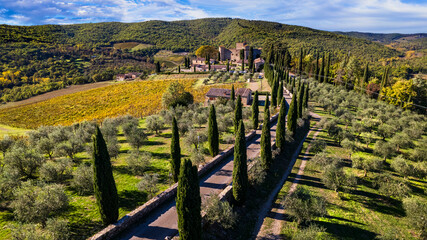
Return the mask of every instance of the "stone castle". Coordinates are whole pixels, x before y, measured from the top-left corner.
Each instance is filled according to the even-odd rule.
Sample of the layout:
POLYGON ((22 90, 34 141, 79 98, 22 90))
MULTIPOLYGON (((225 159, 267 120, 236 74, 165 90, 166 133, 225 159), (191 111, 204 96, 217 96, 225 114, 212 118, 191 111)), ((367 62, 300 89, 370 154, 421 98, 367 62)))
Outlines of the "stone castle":
MULTIPOLYGON (((232 62, 241 63, 243 59, 240 59, 240 52, 243 48, 245 52, 245 60, 249 59, 248 58, 248 53, 250 48, 245 42, 241 43, 236 43, 236 48, 232 49, 228 49, 223 46, 219 46, 220 58, 221 61, 229 60, 232 62)), ((261 49, 258 49, 254 48, 253 51, 253 55, 254 59, 259 58, 261 53, 261 49)))

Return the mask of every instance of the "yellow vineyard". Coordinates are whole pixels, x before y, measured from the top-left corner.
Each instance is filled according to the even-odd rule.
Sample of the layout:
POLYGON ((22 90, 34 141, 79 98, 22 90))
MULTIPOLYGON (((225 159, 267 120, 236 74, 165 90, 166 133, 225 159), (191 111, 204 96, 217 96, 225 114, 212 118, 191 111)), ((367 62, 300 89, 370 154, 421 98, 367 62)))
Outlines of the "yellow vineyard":
MULTIPOLYGON (((203 102, 205 93, 212 87, 227 88, 231 88, 231 84, 226 84, 214 86, 204 86, 197 88, 192 88, 197 79, 176 79, 174 80, 160 80, 131 82, 113 85, 58 97, 42 102, 16 107, 4 109, 0 110, 0 123, 16 127, 27 128, 36 128, 43 125, 69 125, 75 122, 94 119, 101 120, 107 117, 112 117, 129 114, 134 116, 141 117, 156 113, 162 109, 161 101, 162 95, 172 81, 178 81, 184 85, 186 89, 192 93, 196 102, 203 102)), ((242 87, 243 84, 235 83, 236 87, 242 87)))

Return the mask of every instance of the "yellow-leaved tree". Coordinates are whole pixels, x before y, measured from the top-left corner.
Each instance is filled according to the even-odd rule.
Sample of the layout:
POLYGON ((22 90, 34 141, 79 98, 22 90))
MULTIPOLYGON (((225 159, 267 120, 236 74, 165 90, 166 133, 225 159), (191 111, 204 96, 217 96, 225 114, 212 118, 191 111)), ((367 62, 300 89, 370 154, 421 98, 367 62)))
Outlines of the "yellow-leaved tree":
POLYGON ((196 50, 195 54, 196 56, 204 58, 205 57, 209 54, 210 58, 216 58, 218 51, 215 47, 207 45, 203 45, 196 50))
POLYGON ((411 108, 413 103, 413 99, 416 95, 416 93, 414 89, 412 80, 407 80, 400 78, 398 78, 396 82, 390 87, 383 88, 381 95, 384 96, 384 100, 389 103, 391 104, 400 106, 405 109, 407 108, 411 108))

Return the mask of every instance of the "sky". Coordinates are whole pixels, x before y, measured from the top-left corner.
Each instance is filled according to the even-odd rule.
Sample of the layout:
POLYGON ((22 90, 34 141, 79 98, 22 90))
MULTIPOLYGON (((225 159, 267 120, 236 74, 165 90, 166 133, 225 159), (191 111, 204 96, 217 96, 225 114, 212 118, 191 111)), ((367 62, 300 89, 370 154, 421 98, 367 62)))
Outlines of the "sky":
POLYGON ((150 20, 185 20, 212 17, 223 17, 240 18, 254 20, 262 20, 309 27, 322 30, 335 31, 352 31, 386 33, 427 33, 427 0, 247 0, 243 1, 231 0, 71 0, 67 1, 61 0, 0 0, 0 24, 21 25, 64 24, 105 22, 113 21, 122 22, 138 22, 150 20))

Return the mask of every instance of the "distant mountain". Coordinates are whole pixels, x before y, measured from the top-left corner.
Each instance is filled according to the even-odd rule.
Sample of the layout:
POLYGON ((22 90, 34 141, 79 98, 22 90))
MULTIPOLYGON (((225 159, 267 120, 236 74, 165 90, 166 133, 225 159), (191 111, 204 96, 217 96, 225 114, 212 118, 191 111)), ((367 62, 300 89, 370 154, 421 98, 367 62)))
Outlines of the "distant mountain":
POLYGON ((115 43, 132 41, 154 45, 156 48, 169 49, 175 51, 192 51, 205 44, 232 46, 237 42, 247 41, 251 45, 258 47, 263 47, 266 41, 279 42, 286 44, 294 52, 301 48, 313 50, 342 52, 346 53, 350 52, 354 55, 362 58, 375 59, 396 56, 401 53, 374 42, 366 37, 362 39, 356 34, 350 33, 336 33, 317 30, 305 27, 272 22, 225 18, 207 18, 203 19, 178 21, 150 21, 134 23, 123 23, 115 22, 63 25, 18 26, 0 25, 0 43, 33 42, 59 44, 77 44, 90 45, 95 47, 104 46, 111 46, 115 43))
POLYGON ((427 33, 404 34, 396 33, 385 34, 377 33, 355 32, 354 31, 350 32, 340 32, 338 31, 334 33, 336 33, 341 34, 347 36, 359 38, 377 42, 382 42, 380 43, 388 44, 395 41, 402 40, 414 40, 423 38, 427 38, 427 33))

